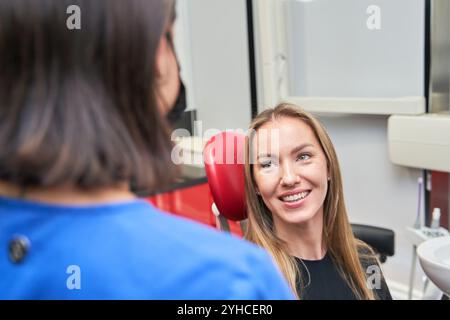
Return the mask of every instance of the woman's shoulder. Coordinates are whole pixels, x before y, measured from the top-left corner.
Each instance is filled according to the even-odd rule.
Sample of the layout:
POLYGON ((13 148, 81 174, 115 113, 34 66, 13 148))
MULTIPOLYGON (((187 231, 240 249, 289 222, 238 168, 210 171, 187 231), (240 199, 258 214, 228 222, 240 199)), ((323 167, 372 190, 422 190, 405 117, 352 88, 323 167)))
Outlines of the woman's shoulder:
MULTIPOLYGON (((10 223, 0 225, 0 239, 2 243, 9 241, 3 234, 13 234, 12 230, 20 221, 22 234, 30 243, 30 250, 24 263, 31 272, 27 277, 35 279, 35 283, 48 283, 47 287, 60 287, 65 285, 72 267, 78 267, 76 274, 81 274, 83 283, 90 283, 82 291, 60 290, 48 290, 55 294, 43 294, 36 297, 61 298, 71 297, 86 298, 135 298, 230 299, 289 298, 289 291, 267 252, 253 244, 196 222, 162 212, 150 204, 143 201, 136 201, 127 204, 77 208, 59 208, 52 206, 33 205, 17 206, 14 215, 8 212, 10 223), (36 228, 35 217, 41 213, 41 223, 36 228), (110 283, 119 283, 115 290, 103 290, 110 287, 110 283), (215 283, 217 290, 211 291, 211 283, 215 283), (48 257, 52 257, 52 263, 48 263, 48 257), (196 274, 202 277, 192 277, 196 274)), ((15 265, 9 264, 5 274, 16 276, 6 277, 1 285, 13 288, 17 277, 22 276, 15 265)), ((19 289, 18 295, 27 294, 28 286, 19 289)), ((0 221, 3 212, 0 205, 0 221)))

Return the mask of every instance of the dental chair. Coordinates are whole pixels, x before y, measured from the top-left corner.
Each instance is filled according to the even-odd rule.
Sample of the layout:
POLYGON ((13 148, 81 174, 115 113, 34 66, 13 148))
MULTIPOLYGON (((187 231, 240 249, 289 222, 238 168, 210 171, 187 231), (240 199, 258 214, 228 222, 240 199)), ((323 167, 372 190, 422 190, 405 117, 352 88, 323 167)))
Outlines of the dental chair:
MULTIPOLYGON (((208 182, 214 202, 212 206, 212 210, 217 219, 217 224, 218 228, 224 231, 230 232, 228 220, 240 222, 244 235, 245 233, 247 215, 245 201, 244 173, 245 149, 245 135, 232 132, 221 132, 210 139, 205 146, 203 155, 208 182)), ((378 227, 360 224, 351 224, 352 229, 355 237, 367 243, 379 256, 380 262, 384 263, 389 256, 393 256, 395 251, 395 247, 394 243, 395 235, 392 230, 378 227)))

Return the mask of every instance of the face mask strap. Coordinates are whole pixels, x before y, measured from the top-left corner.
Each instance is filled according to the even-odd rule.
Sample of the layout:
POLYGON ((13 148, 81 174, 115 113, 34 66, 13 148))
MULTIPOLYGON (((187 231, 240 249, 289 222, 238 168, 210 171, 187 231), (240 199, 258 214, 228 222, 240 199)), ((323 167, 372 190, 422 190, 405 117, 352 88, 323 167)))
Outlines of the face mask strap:
MULTIPOLYGON (((180 83, 179 88, 179 93, 175 105, 171 109, 167 115, 167 118, 170 124, 174 125, 182 116, 184 112, 187 107, 186 96, 186 91, 185 86, 179 75, 179 81, 180 83)), ((168 43, 172 50, 176 60, 179 72, 181 71, 179 60, 176 52, 171 32, 167 31, 165 35, 168 43)))

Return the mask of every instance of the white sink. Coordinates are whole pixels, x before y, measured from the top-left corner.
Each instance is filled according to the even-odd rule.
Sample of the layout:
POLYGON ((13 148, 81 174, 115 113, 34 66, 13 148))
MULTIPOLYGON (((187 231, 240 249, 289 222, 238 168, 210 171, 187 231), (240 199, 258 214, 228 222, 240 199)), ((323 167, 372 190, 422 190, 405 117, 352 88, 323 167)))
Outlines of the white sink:
POLYGON ((418 247, 417 252, 422 267, 425 273, 432 282, 441 290, 448 295, 450 295, 450 235, 442 237, 431 239, 424 242, 418 247))

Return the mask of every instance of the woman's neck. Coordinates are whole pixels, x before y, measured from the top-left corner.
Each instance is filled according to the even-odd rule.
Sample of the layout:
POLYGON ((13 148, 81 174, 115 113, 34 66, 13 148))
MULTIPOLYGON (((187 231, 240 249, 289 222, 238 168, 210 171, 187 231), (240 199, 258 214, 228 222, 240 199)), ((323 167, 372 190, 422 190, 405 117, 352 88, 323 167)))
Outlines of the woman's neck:
POLYGON ((287 243, 288 249, 290 254, 299 258, 307 260, 320 260, 326 255, 327 249, 323 237, 323 214, 317 213, 314 218, 301 224, 286 224, 275 226, 276 228, 277 235, 287 243))
POLYGON ((69 205, 84 205, 105 203, 112 202, 119 202, 132 200, 137 197, 130 191, 127 183, 122 183, 112 186, 90 189, 83 189, 72 186, 63 186, 42 188, 30 187, 23 188, 17 185, 6 182, 0 181, 0 195, 7 197, 52 204, 69 205))

